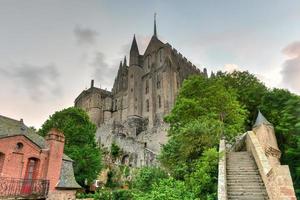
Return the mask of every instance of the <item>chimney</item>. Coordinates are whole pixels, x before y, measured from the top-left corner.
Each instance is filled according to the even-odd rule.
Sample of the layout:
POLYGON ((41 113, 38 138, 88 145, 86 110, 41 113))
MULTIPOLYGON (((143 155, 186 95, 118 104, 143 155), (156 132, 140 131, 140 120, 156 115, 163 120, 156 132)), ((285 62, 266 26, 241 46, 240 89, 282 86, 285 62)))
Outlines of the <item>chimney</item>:
POLYGON ((94 80, 91 80, 91 88, 95 87, 94 86, 94 80))
POLYGON ((54 128, 52 128, 48 133, 46 137, 46 141, 49 148, 48 162, 47 179, 50 180, 49 191, 54 191, 57 184, 59 182, 61 169, 62 164, 62 160, 64 149, 64 145, 65 139, 64 134, 60 131, 54 128))

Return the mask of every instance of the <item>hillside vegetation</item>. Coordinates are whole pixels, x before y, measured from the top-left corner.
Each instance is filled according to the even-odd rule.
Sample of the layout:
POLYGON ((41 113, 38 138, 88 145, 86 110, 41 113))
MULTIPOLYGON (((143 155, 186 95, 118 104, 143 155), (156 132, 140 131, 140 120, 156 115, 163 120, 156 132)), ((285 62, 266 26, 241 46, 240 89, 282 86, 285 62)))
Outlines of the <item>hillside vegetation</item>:
POLYGON ((216 199, 217 193, 217 185, 218 153, 218 143, 221 137, 225 137, 231 143, 237 135, 251 129, 259 109, 274 126, 278 143, 282 152, 281 163, 289 165, 298 198, 300 198, 300 97, 284 89, 269 89, 251 73, 236 71, 232 73, 218 72, 215 76, 208 78, 201 76, 193 76, 184 81, 177 98, 176 103, 171 112, 164 120, 171 125, 168 132, 169 140, 163 147, 159 159, 161 164, 160 168, 154 167, 145 167, 138 170, 128 185, 129 189, 118 191, 109 190, 109 186, 99 191, 93 196, 97 199, 113 199, 160 200, 193 200, 198 199, 205 200, 216 199))

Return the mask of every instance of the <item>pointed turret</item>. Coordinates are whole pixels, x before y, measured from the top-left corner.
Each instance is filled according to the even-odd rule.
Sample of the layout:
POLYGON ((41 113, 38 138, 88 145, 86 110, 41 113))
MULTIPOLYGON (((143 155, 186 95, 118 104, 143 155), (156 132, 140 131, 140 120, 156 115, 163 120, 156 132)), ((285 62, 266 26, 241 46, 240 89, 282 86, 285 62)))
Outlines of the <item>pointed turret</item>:
POLYGON ((138 46, 136 40, 135 35, 134 35, 131 47, 130 52, 130 54, 135 53, 139 54, 138 46))
POLYGON ((271 125, 272 127, 272 125, 263 115, 260 111, 259 109, 258 115, 256 119, 256 121, 254 125, 252 126, 255 127, 256 127, 262 124, 269 125, 271 125))
POLYGON ((130 55, 129 66, 134 65, 138 65, 139 57, 139 53, 138 46, 136 40, 135 35, 134 35, 130 51, 130 55))
POLYGON ((204 77, 206 77, 207 79, 208 76, 206 67, 205 69, 204 67, 203 72, 204 77))
POLYGON ((260 144, 263 148, 264 152, 268 159, 272 167, 280 164, 281 151, 279 150, 275 133, 273 125, 266 119, 260 111, 259 110, 258 115, 255 123, 253 126, 253 132, 255 133, 260 144))
POLYGON ((119 70, 121 68, 123 64, 122 65, 122 61, 120 61, 119 70))
POLYGON ((125 68, 127 65, 127 60, 125 55, 123 65, 125 68))
POLYGON ((157 33, 156 22, 156 12, 154 15, 154 35, 153 36, 157 37, 157 33))

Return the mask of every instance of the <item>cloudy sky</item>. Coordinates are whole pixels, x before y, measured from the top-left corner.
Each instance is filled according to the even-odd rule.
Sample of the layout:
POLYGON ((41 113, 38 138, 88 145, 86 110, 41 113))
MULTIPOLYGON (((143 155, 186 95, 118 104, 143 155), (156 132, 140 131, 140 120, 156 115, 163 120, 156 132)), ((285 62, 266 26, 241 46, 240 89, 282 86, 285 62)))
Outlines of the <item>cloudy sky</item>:
POLYGON ((182 1, 168 0, 163 1, 137 0, 123 1, 105 0, 0 0, 0 114, 17 119, 24 118, 25 123, 39 128, 44 121, 55 111, 73 105, 74 100, 81 91, 89 86, 91 79, 95 79, 96 86, 110 89, 117 71, 119 61, 128 53, 133 34, 136 34, 138 44, 141 52, 144 50, 153 32, 153 13, 157 12, 158 35, 161 40, 169 43, 201 69, 205 66, 209 70, 230 70, 234 69, 247 70, 255 74, 270 87, 285 87, 300 95, 300 0, 250 0, 246 1, 234 0, 219 1, 209 0, 182 1))

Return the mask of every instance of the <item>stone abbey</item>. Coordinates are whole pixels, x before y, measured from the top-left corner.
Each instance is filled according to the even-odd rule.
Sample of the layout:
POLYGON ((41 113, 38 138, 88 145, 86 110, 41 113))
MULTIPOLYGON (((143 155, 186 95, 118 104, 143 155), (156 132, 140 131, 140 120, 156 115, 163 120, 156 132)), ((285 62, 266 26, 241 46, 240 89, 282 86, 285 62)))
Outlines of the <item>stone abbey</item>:
POLYGON ((117 75, 111 92, 94 86, 94 81, 92 80, 90 88, 82 92, 75 100, 75 106, 83 109, 87 112, 91 119, 97 126, 96 141, 104 147, 110 148, 111 144, 115 143, 122 149, 123 157, 118 161, 133 166, 155 165, 156 161, 155 157, 159 152, 162 144, 167 143, 167 131, 168 125, 163 122, 163 117, 170 112, 173 106, 180 87, 185 79, 189 76, 195 74, 207 76, 207 72, 205 68, 201 71, 172 47, 169 43, 164 43, 157 37, 156 20, 154 20, 154 33, 143 55, 140 54, 137 42, 134 35, 130 50, 129 65, 125 57, 120 63, 117 75))

